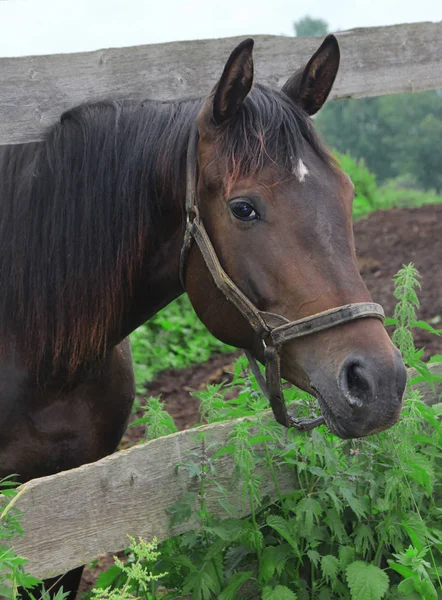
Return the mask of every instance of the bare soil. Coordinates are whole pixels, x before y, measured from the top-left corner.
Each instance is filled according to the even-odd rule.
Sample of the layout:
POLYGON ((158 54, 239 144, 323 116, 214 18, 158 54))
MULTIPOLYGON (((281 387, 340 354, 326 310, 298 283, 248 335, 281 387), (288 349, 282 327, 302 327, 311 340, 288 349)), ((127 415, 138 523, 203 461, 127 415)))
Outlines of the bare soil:
MULTIPOLYGON (((434 323, 435 328, 442 328, 442 303, 442 204, 413 209, 395 209, 375 213, 355 223, 354 228, 356 247, 361 274, 374 300, 383 305, 386 314, 391 316, 396 303, 393 292, 393 277, 403 264, 413 263, 420 273, 422 288, 419 293, 421 305, 417 318, 434 323)), ((230 368, 239 353, 213 355, 208 362, 180 370, 169 369, 161 373, 146 389, 146 396, 161 396, 179 429, 187 429, 199 422, 198 400, 190 396, 190 391, 203 389, 207 384, 229 379, 230 368)), ((422 330, 415 330, 416 347, 425 348, 425 356, 442 353, 442 338, 435 337, 422 330)), ((109 557, 102 557, 94 569, 85 569, 80 590, 85 591, 90 589, 99 573, 109 567, 112 562, 109 557)), ((143 426, 128 429, 122 441, 121 447, 128 447, 143 438, 143 426)))
MULTIPOLYGON (((418 318, 432 323, 435 328, 442 328, 442 205, 430 205, 414 209, 394 209, 375 213, 355 223, 354 229, 356 246, 361 274, 374 300, 382 304, 387 315, 392 316, 396 302, 393 293, 393 277, 403 264, 413 263, 420 273, 422 289, 418 292, 420 303, 420 309, 417 314, 418 318)), ((442 339, 416 328, 414 332, 415 343, 418 348, 425 348, 427 357, 442 352, 442 339)))

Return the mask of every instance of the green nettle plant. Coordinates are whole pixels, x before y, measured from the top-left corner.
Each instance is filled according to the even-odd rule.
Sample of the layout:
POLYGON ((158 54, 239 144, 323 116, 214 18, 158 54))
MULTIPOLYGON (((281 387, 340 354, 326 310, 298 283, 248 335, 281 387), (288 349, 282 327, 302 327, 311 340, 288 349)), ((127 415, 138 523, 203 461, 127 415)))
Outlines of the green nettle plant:
MULTIPOLYGON (((395 292, 398 304, 390 323, 395 325, 394 341, 402 351, 406 363, 416 369, 417 375, 409 382, 402 421, 387 432, 360 440, 342 441, 322 427, 308 434, 284 430, 271 419, 264 417, 268 404, 247 372, 245 359, 241 358, 235 364, 232 383, 212 385, 196 394, 200 401, 202 418, 208 423, 245 416, 254 417, 237 423, 228 444, 221 448, 212 447, 208 433, 198 433, 197 450, 181 466, 198 484, 198 492, 186 493, 171 509, 171 526, 191 519, 199 525, 192 532, 170 539, 159 546, 160 557, 156 567, 168 573, 156 583, 157 598, 189 598, 196 600, 248 598, 318 600, 442 599, 442 511, 439 507, 441 495, 442 405, 426 406, 412 384, 435 379, 413 344, 412 329, 420 326, 438 336, 441 332, 416 319, 418 274, 413 265, 407 265, 395 277, 395 292), (229 490, 217 481, 217 461, 228 454, 236 467, 230 486, 239 492, 235 506, 229 505, 229 490), (230 518, 218 521, 208 510, 206 499, 209 488, 217 491, 220 503, 230 518), (288 494, 281 493, 278 477, 282 465, 293 467, 293 491, 288 494), (264 476, 272 479, 279 501, 269 507, 261 493, 264 476), (251 514, 247 519, 235 518, 239 511, 251 514)), ((156 400, 149 403, 143 418, 149 438, 155 437, 155 431, 172 432, 170 417, 156 400)), ((315 400, 293 387, 285 392, 288 399, 296 402, 297 412, 309 417, 315 409, 315 400)))
MULTIPOLYGON (((416 370, 408 384, 402 419, 390 431, 358 440, 340 440, 323 426, 309 433, 283 429, 266 413, 269 404, 248 372, 244 357, 235 362, 232 383, 212 385, 198 393, 203 420, 208 423, 246 416, 250 418, 236 422, 229 440, 223 447, 217 447, 210 438, 210 431, 195 431, 195 448, 176 469, 185 470, 196 485, 170 509, 171 526, 191 520, 193 530, 146 549, 132 541, 126 560, 119 561, 98 578, 96 589, 84 596, 92 600, 145 599, 235 600, 252 599, 273 600, 442 600, 442 510, 441 506, 442 404, 427 406, 413 385, 425 381, 431 386, 436 379, 413 344, 412 328, 422 326, 438 336, 441 332, 416 319, 418 274, 413 265, 405 266, 395 277, 397 307, 390 323, 395 325, 394 339, 407 364, 416 370), (217 478, 218 461, 231 459, 233 475, 230 483, 217 478), (213 490, 228 519, 217 519, 208 497, 213 490), (272 504, 263 496, 271 481, 278 500, 272 504), (290 485, 283 484, 282 472, 291 475, 290 485), (238 518, 238 514, 250 514, 248 518, 238 518)), ((175 431, 174 424, 158 399, 150 399, 142 419, 149 439, 175 431)), ((315 399, 291 386, 285 393, 299 416, 311 417, 318 408, 315 399)), ((5 525, 8 532, 16 527, 16 521, 5 525)), ((0 560, 0 573, 5 564, 0 560)))
POLYGON ((151 570, 161 556, 157 549, 157 540, 155 539, 151 542, 147 542, 140 537, 138 541, 128 535, 130 540, 129 555, 125 563, 115 557, 115 565, 98 577, 97 586, 90 595, 91 600, 134 600, 138 598, 144 598, 148 600, 153 600, 157 598, 155 590, 155 582, 167 575, 167 573, 161 573, 153 574, 151 570))

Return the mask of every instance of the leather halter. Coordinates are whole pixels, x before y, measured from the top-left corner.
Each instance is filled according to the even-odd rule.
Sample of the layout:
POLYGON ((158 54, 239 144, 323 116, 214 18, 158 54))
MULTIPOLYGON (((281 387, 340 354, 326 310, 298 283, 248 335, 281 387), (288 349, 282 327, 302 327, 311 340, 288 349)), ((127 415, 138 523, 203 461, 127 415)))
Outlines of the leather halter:
POLYGON ((264 378, 254 357, 246 351, 252 370, 263 393, 268 397, 276 420, 286 427, 295 427, 302 430, 309 430, 325 422, 323 416, 310 420, 298 420, 289 415, 286 408, 281 384, 280 367, 280 353, 282 345, 289 341, 360 318, 369 317, 385 320, 384 311, 379 304, 369 302, 348 304, 327 310, 295 321, 290 321, 281 315, 259 310, 229 277, 222 267, 199 214, 197 199, 197 152, 198 136, 196 126, 191 133, 187 153, 186 180, 186 227, 180 260, 180 279, 185 290, 185 274, 188 254, 193 241, 196 242, 215 284, 230 302, 240 311, 254 331, 261 339, 264 346, 265 374, 264 378))

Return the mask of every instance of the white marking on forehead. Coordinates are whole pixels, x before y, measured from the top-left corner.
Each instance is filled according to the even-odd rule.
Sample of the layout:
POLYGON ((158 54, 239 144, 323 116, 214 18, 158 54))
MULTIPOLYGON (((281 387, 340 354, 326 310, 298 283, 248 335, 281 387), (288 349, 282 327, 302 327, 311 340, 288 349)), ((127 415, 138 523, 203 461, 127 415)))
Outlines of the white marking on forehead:
POLYGON ((298 179, 301 184, 305 179, 305 178, 309 173, 308 169, 302 160, 299 157, 297 165, 293 168, 293 172, 294 174, 298 179))

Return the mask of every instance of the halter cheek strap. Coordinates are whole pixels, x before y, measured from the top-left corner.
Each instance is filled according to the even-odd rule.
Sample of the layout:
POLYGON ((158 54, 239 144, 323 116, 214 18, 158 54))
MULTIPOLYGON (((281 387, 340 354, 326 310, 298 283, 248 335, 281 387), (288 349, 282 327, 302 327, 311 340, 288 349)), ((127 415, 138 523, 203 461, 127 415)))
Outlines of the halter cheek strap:
POLYGON ((186 228, 180 260, 180 279, 185 290, 185 276, 188 254, 193 241, 196 243, 215 284, 224 295, 241 313, 255 332, 263 340, 265 365, 265 380, 254 357, 246 351, 252 370, 260 387, 269 400, 276 420, 285 427, 295 427, 302 430, 311 429, 325 422, 322 416, 312 420, 297 420, 289 415, 286 408, 281 384, 280 367, 280 353, 282 345, 294 339, 308 335, 358 319, 370 317, 385 321, 383 308, 377 303, 354 303, 334 308, 292 322, 281 315, 259 310, 247 297, 231 279, 222 267, 198 212, 196 187, 197 177, 197 132, 195 127, 190 137, 187 155, 186 188, 186 228))

